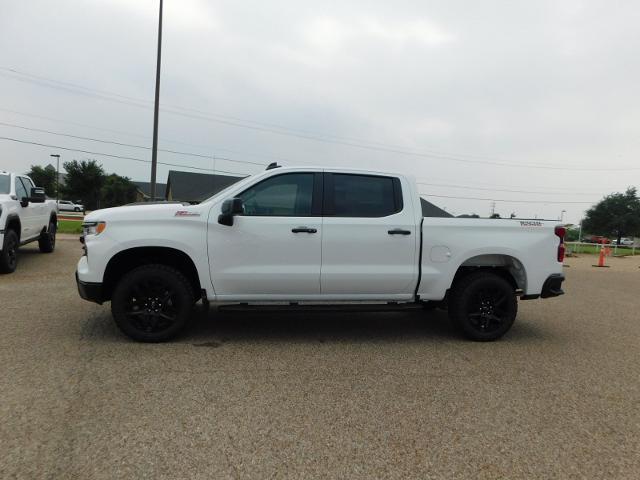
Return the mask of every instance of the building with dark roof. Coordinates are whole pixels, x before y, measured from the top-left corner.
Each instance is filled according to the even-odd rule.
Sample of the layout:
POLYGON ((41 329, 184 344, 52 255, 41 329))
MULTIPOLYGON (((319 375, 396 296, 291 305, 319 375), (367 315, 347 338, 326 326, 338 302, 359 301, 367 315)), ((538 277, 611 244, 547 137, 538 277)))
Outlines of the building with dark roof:
POLYGON ((423 217, 443 217, 441 218, 453 217, 453 215, 440 208, 428 201, 423 198, 420 198, 421 202, 422 212, 423 217))
POLYGON ((215 174, 209 174, 170 170, 168 177, 165 192, 166 201, 184 201, 192 203, 198 203, 212 196, 227 187, 239 181, 244 177, 231 176, 215 174))
MULTIPOLYGON (((136 202, 149 201, 151 200, 150 190, 151 192, 150 182, 131 181, 137 187, 136 198, 136 202)), ((166 185, 165 183, 156 183, 156 193, 154 201, 160 201, 165 199, 166 185)))

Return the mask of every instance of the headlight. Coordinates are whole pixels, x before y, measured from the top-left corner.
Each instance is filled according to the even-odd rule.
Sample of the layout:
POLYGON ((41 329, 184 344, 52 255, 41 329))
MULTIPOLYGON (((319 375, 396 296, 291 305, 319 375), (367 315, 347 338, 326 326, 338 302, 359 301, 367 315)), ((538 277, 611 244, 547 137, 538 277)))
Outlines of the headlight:
POLYGON ((106 227, 106 222, 86 222, 82 224, 83 236, 92 235, 98 235, 104 231, 106 227))

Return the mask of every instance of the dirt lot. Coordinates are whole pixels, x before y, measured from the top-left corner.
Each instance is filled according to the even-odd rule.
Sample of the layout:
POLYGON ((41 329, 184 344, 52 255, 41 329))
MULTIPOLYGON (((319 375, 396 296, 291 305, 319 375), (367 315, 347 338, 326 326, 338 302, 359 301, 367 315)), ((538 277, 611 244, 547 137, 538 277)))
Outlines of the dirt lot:
POLYGON ((33 245, 22 250, 18 273, 0 277, 0 394, 0 478, 423 478, 638 478, 640 460, 640 259, 610 259, 611 269, 592 269, 593 257, 568 259, 566 295, 556 300, 521 302, 521 315, 512 330, 502 341, 486 344, 471 343, 454 336, 443 313, 288 314, 198 313, 190 330, 177 342, 158 345, 135 344, 120 334, 111 322, 109 307, 86 303, 77 296, 73 274, 81 246, 74 237, 60 240, 55 254, 42 256, 33 245))

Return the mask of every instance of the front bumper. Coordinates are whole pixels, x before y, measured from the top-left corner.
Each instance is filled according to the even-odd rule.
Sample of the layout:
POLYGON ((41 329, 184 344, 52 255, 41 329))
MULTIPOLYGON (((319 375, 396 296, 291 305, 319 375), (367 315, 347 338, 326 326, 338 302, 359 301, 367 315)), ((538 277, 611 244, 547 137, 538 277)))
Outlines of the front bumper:
POLYGON ((80 297, 86 300, 100 304, 104 303, 103 302, 103 292, 102 283, 84 282, 79 280, 78 273, 75 273, 76 278, 77 286, 80 297))
POLYGON ((543 285, 541 294, 541 298, 547 298, 559 296, 565 294, 561 287, 565 277, 563 274, 553 274, 547 278, 543 285))

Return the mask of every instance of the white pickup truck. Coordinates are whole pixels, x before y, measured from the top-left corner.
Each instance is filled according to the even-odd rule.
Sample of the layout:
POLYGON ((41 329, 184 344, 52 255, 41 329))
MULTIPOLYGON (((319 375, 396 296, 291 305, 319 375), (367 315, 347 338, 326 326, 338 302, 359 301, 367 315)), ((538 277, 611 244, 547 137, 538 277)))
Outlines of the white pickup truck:
POLYGON ((35 186, 33 182, 28 176, 0 171, 0 273, 13 273, 17 266, 19 246, 35 241, 39 242, 40 251, 44 253, 50 253, 54 251, 57 223, 57 210, 55 201, 46 199, 44 190, 35 186))
POLYGON ((196 206, 172 203, 127 206, 96 211, 86 216, 82 240, 84 253, 78 263, 76 275, 80 297, 99 303, 110 300, 113 317, 121 330, 135 340, 152 342, 169 339, 178 333, 189 320, 193 304, 200 299, 229 308, 305 307, 323 305, 388 309, 440 306, 447 308, 453 324, 469 338, 482 341, 498 339, 509 330, 517 314, 517 299, 545 298, 562 295, 564 244, 564 229, 555 222, 526 220, 423 218, 416 182, 403 175, 370 171, 323 168, 288 168, 276 167, 244 179, 196 206))

